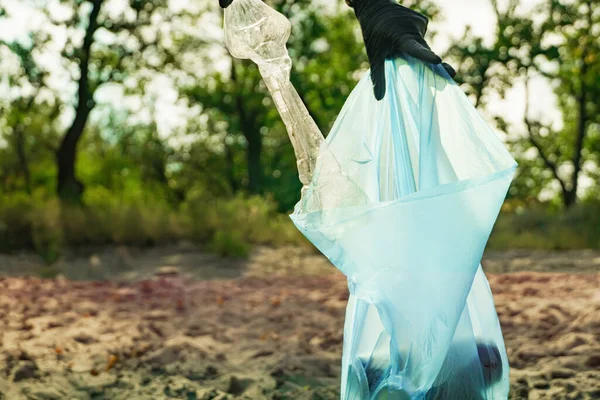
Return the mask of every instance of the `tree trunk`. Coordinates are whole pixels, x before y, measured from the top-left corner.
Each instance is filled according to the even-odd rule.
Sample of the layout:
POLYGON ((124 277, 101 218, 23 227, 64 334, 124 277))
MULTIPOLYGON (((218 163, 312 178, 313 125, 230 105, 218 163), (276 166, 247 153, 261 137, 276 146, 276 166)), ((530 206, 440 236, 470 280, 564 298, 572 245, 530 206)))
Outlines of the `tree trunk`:
POLYGON ((261 163, 262 143, 262 139, 259 131, 255 130, 251 130, 246 137, 248 142, 247 153, 248 177, 249 180, 248 187, 249 192, 253 194, 260 193, 262 181, 262 167, 261 163))
POLYGON ((238 183, 235 177, 235 163, 233 151, 231 147, 227 143, 227 135, 224 141, 226 162, 227 162, 226 170, 226 174, 229 185, 232 192, 235 193, 238 191, 239 187, 238 183))
POLYGON ((86 30, 83 45, 80 51, 79 66, 80 76, 78 82, 78 100, 75 117, 72 124, 66 133, 56 153, 56 159, 58 171, 57 182, 57 192, 60 198, 64 200, 79 202, 85 186, 78 179, 76 175, 76 167, 77 145, 84 131, 90 112, 94 108, 93 94, 89 87, 89 76, 88 78, 90 55, 95 33, 98 28, 98 18, 103 0, 93 0, 93 6, 89 18, 89 24, 86 30))
MULTIPOLYGON (((239 118, 240 128, 248 144, 246 151, 246 155, 248 175, 248 191, 252 194, 260 193, 262 180, 262 167, 261 163, 262 139, 255 116, 251 113, 247 112, 243 97, 239 88, 235 98, 236 102, 237 113, 239 118)), ((237 76, 235 66, 232 59, 231 74, 231 80, 237 83, 237 76)))
POLYGON ((573 206, 577 203, 577 198, 576 191, 570 190, 568 191, 563 192, 563 203, 565 207, 567 209, 573 206))
POLYGON ((20 126, 15 129, 14 133, 15 137, 15 148, 18 158, 21 170, 23 174, 27 193, 31 194, 31 177, 25 147, 25 135, 23 130, 20 126))
MULTIPOLYGON (((574 169, 572 177, 571 191, 572 193, 568 201, 565 202, 565 206, 568 208, 576 204, 577 200, 578 181, 582 167, 582 156, 586 133, 587 122, 588 118, 587 113, 587 89, 585 83, 585 76, 587 72, 587 66, 584 59, 581 74, 581 92, 578 98, 579 117, 576 135, 577 134, 574 152, 574 156, 573 161, 574 169)), ((583 54, 585 57, 586 52, 584 50, 583 54)))
POLYGON ((78 110, 73 123, 63 139, 59 148, 56 153, 56 158, 58 169, 57 192, 60 198, 64 200, 77 202, 81 200, 81 195, 83 194, 84 186, 76 176, 76 168, 77 144, 83 133, 91 108, 87 108, 83 110, 78 110))

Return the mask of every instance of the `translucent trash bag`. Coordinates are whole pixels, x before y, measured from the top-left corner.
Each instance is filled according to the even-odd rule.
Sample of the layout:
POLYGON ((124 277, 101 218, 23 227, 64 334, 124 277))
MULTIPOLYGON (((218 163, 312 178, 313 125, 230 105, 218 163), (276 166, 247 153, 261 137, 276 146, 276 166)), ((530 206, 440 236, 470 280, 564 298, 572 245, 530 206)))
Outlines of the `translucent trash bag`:
POLYGON ((321 147, 312 179, 291 217, 299 230, 348 277, 350 292, 344 332, 341 399, 420 399, 475 400, 508 399, 508 362, 492 295, 480 265, 483 251, 513 176, 516 164, 501 142, 442 67, 427 65, 411 57, 386 61, 387 94, 380 103, 375 100, 369 75, 365 75, 349 97, 327 139, 321 147), (343 181, 343 192, 335 185, 343 181))

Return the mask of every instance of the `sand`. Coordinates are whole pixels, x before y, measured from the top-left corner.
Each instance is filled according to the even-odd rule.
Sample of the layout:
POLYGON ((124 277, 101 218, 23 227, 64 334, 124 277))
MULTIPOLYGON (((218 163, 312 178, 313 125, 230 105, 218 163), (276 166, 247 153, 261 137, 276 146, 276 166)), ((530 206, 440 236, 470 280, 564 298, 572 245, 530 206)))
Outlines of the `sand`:
MULTIPOLYGON (((11 259, 11 277, 0 278, 0 399, 297 399, 339 399, 339 379, 344 311, 348 293, 344 277, 334 271, 321 256, 305 249, 259 249, 247 261, 227 261, 179 249, 139 257, 135 251, 129 255, 129 264, 113 267, 113 280, 87 281, 18 277, 18 261, 11 259), (203 261, 210 269, 221 263, 229 270, 215 276, 203 271, 203 261), (149 258, 139 266, 135 260, 149 258)), ((520 252, 488 255, 489 275, 511 362, 511 399, 600 399, 600 272, 600 256, 595 252, 543 254, 520 252), (521 269, 544 270, 543 261, 553 265, 547 270, 572 272, 510 272, 521 269), (561 267, 559 259, 569 261, 561 267)), ((85 257, 101 276, 102 265, 112 260, 106 253, 85 257)), ((2 256, 0 270, 8 271, 8 257, 2 256)), ((30 268, 23 264, 21 275, 30 268)))

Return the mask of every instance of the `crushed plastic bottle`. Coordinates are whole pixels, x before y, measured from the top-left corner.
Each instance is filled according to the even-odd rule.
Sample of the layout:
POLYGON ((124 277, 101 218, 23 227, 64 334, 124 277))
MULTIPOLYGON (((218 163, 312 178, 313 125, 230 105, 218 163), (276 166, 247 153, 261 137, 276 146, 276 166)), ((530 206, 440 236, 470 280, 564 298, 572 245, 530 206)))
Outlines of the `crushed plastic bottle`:
POLYGON ((297 160, 300 179, 305 187, 309 184, 313 174, 320 147, 324 139, 321 132, 303 104, 298 94, 290 81, 291 61, 286 48, 286 43, 290 35, 291 25, 288 19, 259 0, 235 0, 225 11, 225 42, 228 49, 234 57, 242 59, 249 59, 256 63, 287 129, 294 148, 297 160))
POLYGON ((305 210, 315 210, 336 208, 342 205, 363 204, 368 200, 362 191, 342 173, 334 156, 326 156, 328 150, 322 134, 290 81, 290 74, 292 63, 286 48, 286 44, 291 32, 291 24, 287 18, 259 0, 235 0, 225 11, 224 29, 226 46, 233 56, 240 59, 249 59, 256 63, 285 125, 296 156, 299 178, 303 185, 302 194, 306 193, 310 185, 317 166, 317 160, 321 154, 321 187, 314 189, 308 198, 304 198, 305 210))

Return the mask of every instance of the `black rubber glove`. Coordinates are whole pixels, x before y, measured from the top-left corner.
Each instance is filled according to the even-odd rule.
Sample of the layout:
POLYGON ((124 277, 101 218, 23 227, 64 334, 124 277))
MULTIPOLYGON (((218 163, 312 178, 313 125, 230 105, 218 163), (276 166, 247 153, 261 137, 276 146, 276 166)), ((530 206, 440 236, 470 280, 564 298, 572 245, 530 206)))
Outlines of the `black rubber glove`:
POLYGON ((219 4, 221 8, 226 8, 234 1, 232 0, 219 0, 219 4))
POLYGON ((381 100, 384 96, 386 91, 385 73, 384 64, 386 59, 395 58, 404 53, 427 63, 436 64, 442 64, 452 78, 456 73, 452 67, 442 62, 441 58, 432 51, 424 39, 428 24, 428 19, 424 15, 398 4, 393 0, 346 0, 347 4, 353 8, 361 27, 371 70, 371 77, 374 87, 374 93, 377 100, 381 100))

